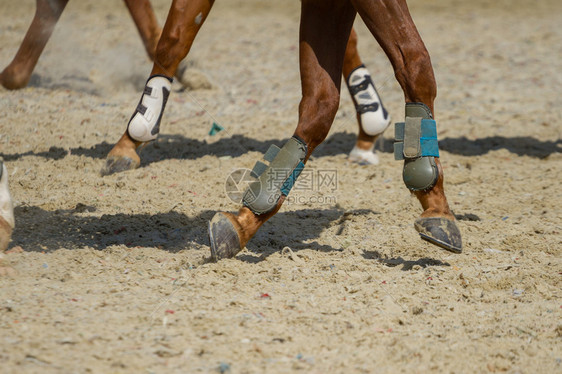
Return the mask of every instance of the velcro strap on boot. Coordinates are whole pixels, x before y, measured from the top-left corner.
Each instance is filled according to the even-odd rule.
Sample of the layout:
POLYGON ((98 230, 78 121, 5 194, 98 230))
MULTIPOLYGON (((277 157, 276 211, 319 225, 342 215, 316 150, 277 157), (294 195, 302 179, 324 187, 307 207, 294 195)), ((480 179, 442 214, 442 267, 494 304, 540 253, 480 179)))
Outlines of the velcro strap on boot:
POLYGON ((435 157, 439 157, 439 153, 436 128, 436 124, 433 118, 430 108, 426 105, 422 103, 407 103, 405 107, 405 122, 396 123, 395 128, 395 132, 394 155, 396 160, 404 160, 403 176, 403 180, 407 188, 413 191, 423 191, 431 189, 437 182, 439 175, 438 167, 435 161, 435 157))
POLYGON ((370 104, 357 104, 356 107, 356 112, 360 114, 364 114, 368 112, 376 112, 379 108, 379 103, 374 103, 370 104))
POLYGON ((257 161, 253 168, 251 172, 252 177, 257 178, 264 173, 268 166, 268 165, 260 161, 257 161))
POLYGON ((281 149, 275 145, 270 145, 269 149, 266 152, 263 157, 265 161, 272 162, 277 155, 281 149))
POLYGON ((406 117, 404 127, 403 154, 405 158, 416 158, 421 156, 421 147, 420 143, 421 131, 421 124, 422 118, 418 117, 406 117))
POLYGON ((298 177, 304 168, 305 166, 303 162, 302 161, 298 163, 298 164, 288 177, 283 184, 280 189, 281 193, 285 196, 287 196, 294 185, 298 177))
POLYGON ((395 160, 411 159, 421 157, 439 157, 439 152, 436 128, 436 122, 432 119, 424 119, 420 117, 406 117, 406 122, 400 122, 395 124, 395 133, 394 152, 395 160))
POLYGON ((348 89, 351 95, 355 95, 362 91, 366 90, 369 86, 371 84, 371 80, 369 75, 367 75, 363 78, 364 80, 357 84, 348 86, 348 89))
MULTIPOLYGON (((272 144, 268 149, 264 155, 263 158, 265 161, 272 162, 277 155, 281 149, 275 145, 272 144)), ((257 178, 264 173, 268 166, 268 165, 260 161, 257 161, 253 168, 251 172, 251 175, 255 178, 257 178)))
POLYGON ((362 114, 369 112, 376 112, 379 108, 381 106, 380 99, 368 71, 364 65, 360 65, 350 73, 346 81, 350 93, 355 105, 357 113, 362 114))
POLYGON ((256 181, 251 183, 245 193, 243 199, 243 204, 250 209, 256 214, 263 214, 271 211, 276 207, 281 196, 287 196, 304 167, 304 160, 307 154, 307 147, 305 143, 296 137, 292 137, 281 149, 275 146, 270 147, 264 156, 265 161, 270 161, 269 166, 260 161, 257 162, 252 171, 252 176, 257 177, 256 181))

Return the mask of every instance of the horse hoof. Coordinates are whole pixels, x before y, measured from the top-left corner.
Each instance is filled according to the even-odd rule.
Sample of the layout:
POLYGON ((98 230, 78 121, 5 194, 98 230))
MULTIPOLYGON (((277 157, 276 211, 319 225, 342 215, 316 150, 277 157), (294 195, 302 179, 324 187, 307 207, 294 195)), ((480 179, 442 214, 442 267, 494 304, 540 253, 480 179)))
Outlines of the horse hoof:
POLYGON ((361 149, 355 146, 350 153, 348 157, 349 160, 360 165, 379 165, 379 156, 375 153, 373 149, 367 150, 361 149))
POLYGON ((420 218, 415 221, 414 226, 417 231, 418 231, 421 238, 454 253, 462 253, 462 243, 461 234, 455 222, 445 218, 439 217, 429 217, 427 218, 420 218))
POLYGON ((193 68, 186 60, 182 60, 177 70, 176 75, 177 80, 181 83, 184 88, 188 90, 211 89, 214 87, 207 75, 202 72, 198 70, 193 68))
POLYGON ((217 261, 224 258, 231 258, 241 251, 238 234, 232 222, 222 213, 216 213, 209 223, 208 230, 210 242, 211 256, 211 261, 217 261))
POLYGON ((139 167, 140 163, 126 156, 120 157, 108 157, 104 166, 101 171, 101 176, 111 175, 112 174, 135 169, 139 167))

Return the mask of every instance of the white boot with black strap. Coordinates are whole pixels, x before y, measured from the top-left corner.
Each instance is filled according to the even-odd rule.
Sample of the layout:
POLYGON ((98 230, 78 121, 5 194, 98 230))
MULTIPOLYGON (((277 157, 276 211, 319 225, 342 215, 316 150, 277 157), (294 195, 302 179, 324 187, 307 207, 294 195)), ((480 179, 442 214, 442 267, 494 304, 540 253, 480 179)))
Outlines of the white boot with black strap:
MULTIPOLYGON (((350 93, 354 102, 360 126, 364 133, 369 136, 375 137, 375 141, 390 125, 391 119, 386 109, 385 109, 373 83, 369 72, 364 65, 360 65, 350 73, 346 81, 350 93)), ((368 149, 363 149, 355 145, 349 155, 349 159, 354 162, 364 165, 378 165, 379 159, 374 149, 374 144, 368 149)))

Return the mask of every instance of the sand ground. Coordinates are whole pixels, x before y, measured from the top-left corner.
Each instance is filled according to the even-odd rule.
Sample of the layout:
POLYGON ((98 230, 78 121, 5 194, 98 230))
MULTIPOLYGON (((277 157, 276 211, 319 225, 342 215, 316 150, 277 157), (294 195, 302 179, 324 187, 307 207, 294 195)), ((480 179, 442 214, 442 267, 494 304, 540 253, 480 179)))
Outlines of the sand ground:
MULTIPOLYGON (((410 9, 430 52, 438 83, 436 110, 447 195, 464 237, 464 253, 455 256, 420 240, 412 225, 421 208, 401 182, 401 166, 391 156, 391 130, 379 144, 381 165, 367 168, 346 161, 356 133, 355 110, 346 91, 328 140, 317 151, 307 167, 316 185, 293 190, 294 201, 267 223, 237 258, 209 264, 206 224, 216 210, 237 210, 224 191, 225 179, 233 169, 250 168, 271 143, 281 144, 295 129, 300 91, 297 50, 299 2, 219 0, 194 45, 190 60, 213 81, 213 89, 186 91, 175 83, 158 140, 144 149, 142 168, 118 175, 99 177, 105 155, 124 130, 151 67, 123 3, 113 0, 71 1, 37 67, 30 87, 16 92, 0 91, 0 153, 9 168, 17 224, 8 253, 0 260, 15 271, 0 279, 0 372, 5 373, 182 373, 186 372, 279 373, 291 372, 336 373, 465 373, 482 372, 547 373, 562 372, 562 229, 561 158, 562 5, 560 1, 411 0, 410 9), (226 129, 214 136, 207 135, 214 121, 226 129), (325 173, 337 177, 337 185, 319 182, 325 173)), ((361 54, 394 120, 403 120, 403 96, 384 54, 358 19, 361 54)), ((9 64, 35 11, 33 0, 0 1, 0 67, 9 64)), ((160 22, 164 21, 170 0, 153 0, 160 22)))

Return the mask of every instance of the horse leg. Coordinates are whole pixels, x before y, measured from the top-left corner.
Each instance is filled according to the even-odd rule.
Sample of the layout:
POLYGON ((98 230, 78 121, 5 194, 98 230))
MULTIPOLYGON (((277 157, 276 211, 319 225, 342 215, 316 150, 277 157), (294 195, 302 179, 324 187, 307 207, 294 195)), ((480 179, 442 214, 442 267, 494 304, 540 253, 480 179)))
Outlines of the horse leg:
POLYGON ((14 218, 12 201, 8 186, 8 176, 7 169, 0 158, 0 253, 2 253, 8 246, 13 228, 15 223, 14 218))
MULTIPOLYGON (((151 5, 150 0, 124 0, 127 6, 140 35, 149 58, 154 61, 156 54, 156 48, 162 32, 151 5)), ((186 60, 182 60, 175 73, 175 77, 185 88, 204 87, 212 86, 207 77, 203 74, 190 68, 186 60)))
POLYGON ((131 15, 140 35, 147 53, 152 62, 154 61, 157 45, 162 31, 159 25, 152 7, 150 0, 124 0, 125 3, 131 15))
POLYGON ((244 205, 237 214, 217 212, 209 224, 209 234, 211 245, 211 257, 215 260, 232 257, 242 249, 262 225, 279 210, 292 185, 312 152, 326 137, 333 122, 339 104, 342 67, 346 45, 356 12, 348 1, 332 0, 303 0, 301 9, 300 40, 299 44, 301 81, 303 95, 299 107, 299 120, 294 136, 280 149, 273 145, 263 158, 272 162, 264 171, 265 164, 258 162, 254 168, 254 175, 259 175, 257 181, 251 184, 243 199, 244 205), (257 171, 262 167, 262 172, 257 171))
POLYGON ((356 108, 359 131, 356 144, 350 153, 349 159, 360 164, 375 165, 379 164, 379 159, 374 150, 374 144, 376 140, 386 129, 390 123, 390 117, 383 105, 368 71, 362 62, 357 50, 357 35, 354 29, 352 29, 345 53, 343 68, 343 75, 356 108))
MULTIPOLYGON (((131 119, 124 134, 109 153, 105 165, 101 171, 102 176, 136 168, 140 165, 140 158, 136 150, 143 145, 157 137, 160 122, 170 90, 172 79, 177 70, 180 63, 188 53, 199 30, 211 10, 214 0, 174 0, 172 4, 161 36, 156 49, 153 68, 140 102, 131 119), (153 96, 146 91, 154 93, 158 91, 159 98, 154 100, 155 106, 148 108, 148 115, 142 112, 147 109, 145 102, 145 98, 153 96)), ((152 99, 146 99, 148 103, 152 99)))
POLYGON ((36 11, 32 22, 21 45, 12 61, 0 74, 0 84, 8 89, 19 89, 26 86, 37 63, 39 58, 47 43, 53 31, 56 24, 69 0, 37 0, 36 5, 36 11))
MULTIPOLYGON (((360 15, 389 58, 394 69, 395 75, 404 92, 406 104, 406 127, 413 129, 418 126, 413 133, 418 132, 417 145, 422 144, 419 138, 423 120, 432 125, 435 132, 433 119, 436 85, 430 57, 411 17, 405 0, 385 1, 351 0, 360 15)), ((416 196, 420 202, 424 211, 415 223, 415 227, 422 238, 453 252, 459 253, 462 248, 461 236, 448 205, 443 186, 443 171, 438 156, 435 134, 435 146, 432 157, 422 157, 421 152, 411 158, 406 157, 411 151, 411 145, 407 153, 404 140, 404 150, 396 157, 405 158, 403 177, 406 185, 416 196), (423 182, 421 188, 412 181, 423 182), (419 161, 417 172, 414 165, 419 161), (431 183, 424 183, 431 179, 431 183)))

